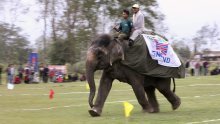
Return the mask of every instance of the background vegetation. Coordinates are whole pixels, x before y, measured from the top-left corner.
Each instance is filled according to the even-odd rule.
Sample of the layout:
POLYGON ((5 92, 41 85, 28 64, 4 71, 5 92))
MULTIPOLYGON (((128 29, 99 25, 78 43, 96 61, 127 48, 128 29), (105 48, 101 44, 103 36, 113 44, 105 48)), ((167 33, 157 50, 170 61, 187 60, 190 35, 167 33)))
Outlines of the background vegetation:
MULTIPOLYGON (((135 3, 141 4, 141 8, 145 15, 145 27, 165 36, 168 29, 169 30, 163 21, 165 17, 160 11, 160 9, 156 0, 146 0, 148 1, 140 0, 139 1, 133 0, 129 0, 125 1, 121 0, 70 0, 33 0, 33 1, 39 9, 40 16, 35 20, 42 21, 44 25, 42 35, 33 46, 25 35, 21 34, 22 30, 14 24, 16 23, 19 14, 25 14, 29 11, 30 7, 21 3, 21 1, 13 0, 8 1, 6 0, 0 0, 0 12, 3 12, 2 7, 6 5, 10 5, 10 15, 12 22, 10 23, 0 22, 0 63, 6 64, 11 63, 19 64, 20 63, 26 63, 28 54, 33 51, 37 51, 40 55, 40 62, 50 64, 67 64, 73 65, 78 62, 82 63, 85 59, 87 49, 91 41, 100 33, 107 33, 111 31, 111 26, 118 24, 121 18, 121 10, 126 9, 131 10, 131 6, 135 3)), ((191 38, 179 39, 175 37, 171 37, 170 40, 177 53, 186 60, 190 58, 195 53, 209 50, 203 47, 209 44, 214 44, 219 37, 219 33, 218 26, 214 24, 215 25, 205 25, 191 38)))

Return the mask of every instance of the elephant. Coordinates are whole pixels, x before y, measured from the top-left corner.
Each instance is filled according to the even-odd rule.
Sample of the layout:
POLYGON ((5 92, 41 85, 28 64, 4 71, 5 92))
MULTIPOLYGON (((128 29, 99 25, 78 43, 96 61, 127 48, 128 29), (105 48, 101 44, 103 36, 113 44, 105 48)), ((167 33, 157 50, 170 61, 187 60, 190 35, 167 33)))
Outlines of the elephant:
POLYGON ((177 109, 181 103, 180 99, 175 93, 171 91, 170 86, 171 82, 171 78, 164 78, 154 77, 143 75, 133 70, 127 66, 122 64, 121 61, 124 60, 124 49, 128 46, 128 42, 118 40, 114 38, 107 34, 103 34, 98 37, 91 44, 87 51, 86 66, 86 76, 90 89, 89 97, 88 102, 91 108, 89 112, 92 117, 101 116, 102 110, 104 106, 105 101, 111 89, 114 78, 122 82, 128 83, 132 88, 136 97, 144 112, 154 113, 159 112, 159 105, 157 101, 155 93, 155 89, 158 89, 160 93, 162 93, 172 105, 173 110, 177 109), (93 101, 96 91, 96 87, 94 79, 94 73, 98 70, 103 70, 101 78, 97 96, 94 104, 93 101), (147 93, 147 98, 146 96, 147 93))

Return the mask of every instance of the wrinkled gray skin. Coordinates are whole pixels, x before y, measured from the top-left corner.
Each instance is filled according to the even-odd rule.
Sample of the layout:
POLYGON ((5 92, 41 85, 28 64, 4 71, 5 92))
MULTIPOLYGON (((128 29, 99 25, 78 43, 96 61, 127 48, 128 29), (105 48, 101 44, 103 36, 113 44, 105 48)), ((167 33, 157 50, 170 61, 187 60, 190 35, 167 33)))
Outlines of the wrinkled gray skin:
POLYGON ((109 35, 101 35, 92 43, 87 52, 86 69, 86 75, 88 83, 90 87, 90 92, 88 101, 91 108, 89 111, 90 115, 94 117, 96 116, 100 116, 106 99, 111 89, 113 80, 116 79, 122 82, 128 83, 132 88, 139 103, 142 107, 143 111, 148 112, 159 112, 159 106, 155 94, 155 88, 157 88, 167 99, 171 104, 174 110, 178 108, 180 104, 180 100, 170 89, 170 78, 161 78, 146 76, 144 76, 138 73, 124 65, 122 65, 120 61, 124 59, 124 47, 127 47, 127 42, 123 42, 116 40, 112 39, 109 35), (97 98, 94 104, 93 101, 95 95, 96 89, 94 78, 94 72, 97 70, 103 70, 98 91, 97 98), (147 99, 145 93, 147 94, 148 100, 147 99))

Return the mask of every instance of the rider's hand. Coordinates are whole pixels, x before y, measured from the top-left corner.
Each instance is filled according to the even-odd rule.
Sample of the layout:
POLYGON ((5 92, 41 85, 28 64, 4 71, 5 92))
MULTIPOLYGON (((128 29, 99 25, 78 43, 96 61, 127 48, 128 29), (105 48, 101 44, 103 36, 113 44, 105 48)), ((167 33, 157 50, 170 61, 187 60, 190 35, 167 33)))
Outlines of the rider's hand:
POLYGON ((151 32, 151 35, 156 35, 156 33, 155 32, 151 32))
POLYGON ((128 41, 128 45, 129 47, 133 46, 134 42, 133 40, 129 39, 128 41))

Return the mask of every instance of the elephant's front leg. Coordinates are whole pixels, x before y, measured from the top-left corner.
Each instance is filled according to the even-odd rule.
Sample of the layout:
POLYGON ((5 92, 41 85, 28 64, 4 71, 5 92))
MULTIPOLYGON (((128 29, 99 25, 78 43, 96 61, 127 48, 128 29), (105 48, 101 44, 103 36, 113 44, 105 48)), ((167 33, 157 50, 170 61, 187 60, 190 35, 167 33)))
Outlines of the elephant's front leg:
POLYGON ((107 97, 112 86, 113 79, 108 76, 110 75, 108 75, 104 72, 103 72, 100 82, 99 88, 96 100, 94 105, 91 110, 89 110, 90 115, 94 117, 99 116, 101 115, 104 104, 105 101, 107 97))

